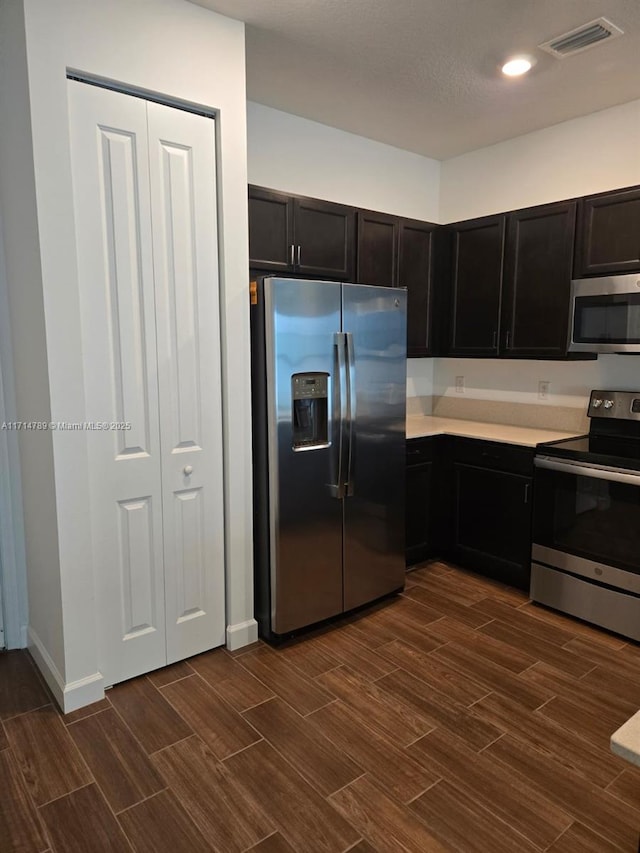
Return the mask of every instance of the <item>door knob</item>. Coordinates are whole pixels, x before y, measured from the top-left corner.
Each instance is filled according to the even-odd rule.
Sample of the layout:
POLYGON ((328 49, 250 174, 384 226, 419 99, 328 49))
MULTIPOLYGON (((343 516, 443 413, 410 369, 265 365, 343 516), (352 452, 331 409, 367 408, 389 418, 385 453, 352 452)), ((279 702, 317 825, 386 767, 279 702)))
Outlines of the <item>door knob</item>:
POLYGON ((190 465, 186 465, 183 469, 183 473, 187 476, 191 475, 193 471, 193 467, 190 465))

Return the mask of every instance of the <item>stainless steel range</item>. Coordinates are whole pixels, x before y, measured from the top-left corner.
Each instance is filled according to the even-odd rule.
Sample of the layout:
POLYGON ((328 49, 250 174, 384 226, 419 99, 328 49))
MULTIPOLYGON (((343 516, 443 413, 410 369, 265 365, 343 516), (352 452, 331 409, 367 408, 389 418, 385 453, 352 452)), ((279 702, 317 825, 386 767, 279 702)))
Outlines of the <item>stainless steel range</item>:
POLYGON ((532 552, 531 599, 640 641, 640 392, 592 391, 589 404, 590 430, 587 436, 539 445, 535 459, 533 548, 532 552))

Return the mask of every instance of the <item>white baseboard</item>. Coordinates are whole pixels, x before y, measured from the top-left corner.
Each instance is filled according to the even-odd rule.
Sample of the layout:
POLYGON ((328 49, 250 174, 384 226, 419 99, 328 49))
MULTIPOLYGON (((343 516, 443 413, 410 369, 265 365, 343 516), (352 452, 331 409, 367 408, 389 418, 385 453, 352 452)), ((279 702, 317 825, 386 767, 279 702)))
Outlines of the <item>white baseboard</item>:
POLYGON ((104 686, 104 678, 101 672, 96 672, 84 678, 66 684, 64 690, 64 713, 68 713, 101 700, 105 697, 104 686))
POLYGON ((228 626, 226 630, 226 645, 229 650, 233 651, 258 641, 258 626, 255 619, 251 619, 243 622, 228 626))
POLYGON ((31 654, 59 706, 64 713, 69 713, 104 698, 104 679, 101 673, 97 672, 86 677, 72 682, 66 683, 36 632, 31 627, 27 629, 28 647, 31 654))

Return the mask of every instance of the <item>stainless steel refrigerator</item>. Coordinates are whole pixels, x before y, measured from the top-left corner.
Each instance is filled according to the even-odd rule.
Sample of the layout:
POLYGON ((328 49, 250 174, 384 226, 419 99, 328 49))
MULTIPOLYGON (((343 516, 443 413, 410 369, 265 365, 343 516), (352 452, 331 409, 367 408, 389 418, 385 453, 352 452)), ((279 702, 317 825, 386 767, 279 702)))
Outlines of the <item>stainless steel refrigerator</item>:
POLYGON ((255 570, 256 615, 262 636, 273 641, 401 589, 404 584, 404 490, 406 386, 406 291, 382 287, 268 277, 257 280, 252 301, 252 356, 255 570))

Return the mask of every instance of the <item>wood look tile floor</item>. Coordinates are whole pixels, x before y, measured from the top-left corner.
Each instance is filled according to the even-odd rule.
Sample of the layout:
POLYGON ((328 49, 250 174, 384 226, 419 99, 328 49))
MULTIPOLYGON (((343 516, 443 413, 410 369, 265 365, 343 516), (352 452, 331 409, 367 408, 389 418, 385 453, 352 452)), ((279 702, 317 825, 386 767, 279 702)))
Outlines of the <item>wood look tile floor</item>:
POLYGON ((640 828, 640 771, 609 753, 609 735, 640 706, 640 646, 530 603, 524 594, 441 562, 431 562, 409 573, 404 595, 276 651, 261 643, 232 654, 220 649, 114 687, 101 702, 64 717, 55 707, 27 652, 0 653, 0 853, 92 853, 96 851, 259 853, 389 853, 393 851, 485 853, 637 853, 640 828))

